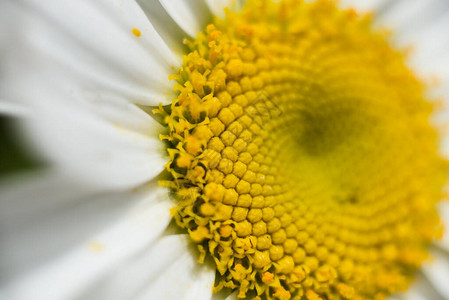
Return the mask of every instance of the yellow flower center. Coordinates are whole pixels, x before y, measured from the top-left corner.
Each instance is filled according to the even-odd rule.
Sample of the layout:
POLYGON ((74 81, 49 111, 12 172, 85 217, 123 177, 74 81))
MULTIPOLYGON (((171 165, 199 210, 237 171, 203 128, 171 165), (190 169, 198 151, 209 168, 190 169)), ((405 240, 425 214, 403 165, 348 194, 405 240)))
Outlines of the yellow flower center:
POLYGON ((169 131, 163 137, 168 143, 170 181, 165 181, 175 190, 179 202, 172 211, 178 225, 185 228, 204 256, 212 256, 218 271, 214 290, 229 288, 237 291, 239 298, 282 299, 379 299, 406 288, 415 270, 427 256, 426 247, 436 235, 439 222, 434 205, 442 196, 446 167, 438 152, 438 134, 429 122, 434 105, 424 98, 424 87, 404 65, 404 55, 390 48, 385 33, 373 31, 369 16, 359 16, 352 10, 342 11, 329 1, 306 3, 299 1, 249 1, 241 13, 227 13, 226 20, 217 20, 194 40, 187 43, 190 51, 176 76, 179 95, 168 108, 160 106, 157 110, 165 119, 169 131))

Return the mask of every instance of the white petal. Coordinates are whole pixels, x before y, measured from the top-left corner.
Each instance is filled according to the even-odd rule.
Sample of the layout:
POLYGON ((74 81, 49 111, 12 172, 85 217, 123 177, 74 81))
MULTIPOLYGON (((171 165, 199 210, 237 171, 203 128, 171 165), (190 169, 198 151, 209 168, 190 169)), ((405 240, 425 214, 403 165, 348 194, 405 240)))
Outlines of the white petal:
POLYGON ((57 217, 52 215, 53 212, 63 210, 66 205, 72 208, 74 202, 98 191, 93 190, 75 178, 50 170, 41 170, 2 180, 0 186, 0 220, 3 225, 0 229, 3 233, 10 231, 16 231, 25 224, 40 221, 45 221, 50 217, 57 217))
POLYGON ((449 251, 449 203, 446 201, 439 203, 439 212, 442 223, 444 227, 444 231, 443 238, 438 243, 441 247, 447 251, 449 251))
POLYGON ((425 277, 421 275, 422 276, 417 276, 416 280, 415 281, 409 288, 406 293, 402 294, 400 294, 401 299, 408 300, 427 300, 432 299, 436 300, 442 298, 436 292, 425 277))
POLYGON ((160 37, 135 1, 86 1, 54 0, 44 6, 39 0, 26 0, 22 2, 15 1, 9 7, 9 15, 15 15, 14 22, 2 24, 2 30, 7 30, 11 32, 7 41, 9 47, 4 47, 2 55, 2 71, 1 98, 25 101, 34 101, 32 91, 27 94, 16 95, 17 90, 23 89, 31 82, 40 82, 43 88, 53 89, 53 79, 65 78, 70 82, 76 82, 74 92, 93 90, 97 93, 107 91, 122 95, 134 102, 156 106, 160 102, 169 103, 173 97, 172 83, 168 82, 168 75, 174 73, 180 62, 180 58, 174 55, 160 37), (141 36, 137 37, 132 33, 133 27, 141 31, 141 36))
POLYGON ((445 6, 445 1, 437 0, 421 0, 415 1, 401 0, 393 2, 389 7, 380 11, 377 21, 394 29, 402 35, 408 31, 418 31, 434 21, 438 14, 444 12, 445 6))
POLYGON ((101 93, 103 94, 98 94, 93 91, 89 93, 86 91, 83 95, 83 99, 79 99, 80 105, 80 109, 88 111, 92 111, 95 113, 95 117, 99 117, 107 121, 116 127, 142 134, 149 137, 158 137, 161 126, 150 116, 135 105, 124 99, 113 94, 101 93))
POLYGON ((210 12, 205 4, 203 0, 159 0, 162 5, 177 24, 188 34, 192 37, 196 37, 199 32, 204 30, 207 23, 211 18, 210 12))
POLYGON ((95 185, 111 189, 121 189, 127 187, 134 187, 153 178, 161 172, 166 161, 164 147, 158 136, 160 125, 133 105, 113 98, 104 99, 100 97, 91 102, 81 99, 60 93, 55 87, 55 91, 45 91, 35 90, 36 96, 40 101, 38 106, 34 107, 33 114, 22 121, 21 128, 27 136, 31 146, 37 149, 39 154, 50 163, 63 172, 71 174, 83 180, 90 185, 95 185))
POLYGON ((82 299, 108 299, 112 300, 131 299, 180 299, 193 300, 210 299, 215 272, 211 266, 198 264, 197 260, 198 254, 194 250, 186 234, 164 236, 148 249, 115 269, 113 273, 102 281, 97 283, 82 299))
MULTIPOLYGON (((2 72, 2 80, 0 84, 0 98, 23 104, 32 109, 32 113, 23 126, 40 153, 50 162, 68 173, 76 174, 90 183, 112 188, 132 187, 152 179, 162 170, 165 162, 163 146, 158 137, 159 124, 128 101, 156 104, 159 98, 135 94, 139 87, 127 85, 126 80, 134 84, 136 77, 149 87, 148 91, 152 93, 168 82, 167 76, 171 73, 167 67, 172 54, 152 28, 139 6, 131 1, 112 1, 102 7, 96 2, 84 1, 55 1, 54 5, 40 5, 33 0, 14 2, 8 6, 13 15, 23 18, 23 26, 5 27, 17 32, 11 38, 2 72), (139 40, 130 32, 133 24, 140 28, 143 34, 139 40), (143 25, 147 26, 149 31, 145 33, 143 25), (124 85, 130 88, 127 93, 124 85)), ((171 100, 164 95, 165 102, 171 100)))
POLYGON ((406 2, 407 10, 403 13, 395 13, 383 17, 381 21, 390 26, 395 30, 395 41, 400 47, 411 46, 413 47, 412 65, 418 68, 426 74, 444 71, 443 75, 448 76, 447 65, 447 49, 449 49, 449 37, 447 33, 449 29, 449 4, 438 0, 430 1, 419 1, 411 3, 406 2))
POLYGON ((187 235, 173 235, 165 237, 154 251, 154 255, 160 259, 153 260, 153 270, 158 270, 155 273, 156 277, 149 284, 148 288, 142 293, 138 299, 174 299, 196 300, 210 299, 212 295, 212 288, 215 276, 215 269, 209 265, 200 265, 197 261, 197 255, 192 254, 193 250, 188 250, 191 246, 189 239, 187 235))
POLYGON ((0 115, 4 115, 14 117, 23 116, 27 113, 27 109, 22 105, 15 103, 3 101, 0 100, 0 115))
POLYGON ((343 0, 339 1, 339 3, 342 7, 347 8, 352 8, 356 10, 356 11, 365 12, 372 12, 378 10, 385 2, 390 0, 366 0, 362 1, 358 0, 343 0))
POLYGON ((186 37, 185 31, 181 29, 177 23, 172 19, 165 9, 158 0, 136 0, 155 29, 159 34, 164 41, 169 47, 171 51, 180 57, 188 50, 186 46, 182 43, 186 37))
POLYGON ((213 13, 215 15, 221 18, 224 18, 225 14, 224 8, 228 8, 232 11, 241 9, 241 1, 237 0, 205 0, 210 9, 213 13))
POLYGON ((413 45, 413 55, 411 63, 425 75, 437 75, 445 84, 449 84, 449 72, 448 68, 449 64, 449 56, 447 51, 449 48, 449 37, 447 33, 449 29, 449 10, 445 16, 434 20, 431 25, 419 32, 410 31, 409 34, 404 34, 403 44, 409 44, 413 45))
POLYGON ((447 284, 447 280, 449 277, 449 259, 448 255, 439 250, 435 250, 431 252, 431 254, 434 260, 430 263, 424 264, 422 268, 423 272, 427 277, 429 281, 435 288, 441 296, 445 299, 449 299, 449 290, 447 284))
POLYGON ((84 185, 79 179, 49 170, 47 171, 40 171, 7 180, 3 180, 0 186, 0 220, 1 246, 0 269, 2 269, 2 275, 10 277, 36 267, 54 257, 72 249, 77 245, 93 234, 115 222, 128 210, 148 198, 155 189, 157 193, 159 188, 149 184, 134 191, 106 192, 84 185))
MULTIPOLYGON (((118 222, 86 240, 79 246, 66 254, 54 257, 52 261, 44 264, 26 276, 22 276, 6 281, 2 289, 10 298, 25 299, 71 299, 81 297, 87 291, 129 259, 147 249, 151 244, 165 229, 171 217, 169 211, 171 206, 166 189, 160 188, 152 191, 146 198, 138 203, 118 222)), ((66 224, 62 222, 58 225, 60 231, 64 230, 66 224)), ((82 224, 83 218, 79 217, 77 222, 82 224)), ((52 232, 46 228, 48 235, 52 236, 52 232)), ((32 252, 32 246, 31 241, 28 246, 32 252)), ((122 202, 128 200, 121 198, 122 202)), ((71 224, 67 228, 71 227, 75 224, 71 224)))

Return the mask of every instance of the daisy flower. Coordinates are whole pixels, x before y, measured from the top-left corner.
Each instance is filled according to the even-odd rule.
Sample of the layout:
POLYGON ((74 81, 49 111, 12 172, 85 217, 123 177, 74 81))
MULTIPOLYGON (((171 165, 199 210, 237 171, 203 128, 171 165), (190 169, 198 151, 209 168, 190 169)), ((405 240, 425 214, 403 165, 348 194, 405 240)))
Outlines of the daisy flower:
POLYGON ((449 217, 448 205, 442 202, 447 175, 442 124, 448 119, 443 107, 449 96, 449 5, 443 0, 424 1, 346 0, 339 3, 328 0, 309 1, 143 0, 56 0, 44 3, 36 0, 14 0, 0 3, 1 31, 0 112, 13 117, 22 145, 46 167, 17 178, 5 178, 0 189, 0 298, 13 299, 383 299, 390 297, 410 299, 449 299, 445 278, 449 277, 448 237, 443 228, 449 217))

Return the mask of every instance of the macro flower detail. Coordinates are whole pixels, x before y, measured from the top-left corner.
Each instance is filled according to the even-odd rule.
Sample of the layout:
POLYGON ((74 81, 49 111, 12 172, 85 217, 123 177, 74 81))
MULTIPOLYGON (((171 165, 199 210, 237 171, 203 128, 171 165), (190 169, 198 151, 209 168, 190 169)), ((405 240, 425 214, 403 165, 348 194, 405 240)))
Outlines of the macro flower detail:
POLYGON ((445 125, 449 119, 449 4, 442 0, 47 0, 1 0, 0 11, 0 298, 10 300, 153 300, 237 300, 387 299, 426 300, 449 299, 446 280, 449 276, 449 205, 447 199, 449 136, 445 125))
POLYGON ((298 1, 248 1, 241 13, 227 13, 225 20, 218 20, 186 45, 190 49, 179 72, 170 79, 176 79, 179 95, 170 106, 161 106, 154 111, 163 117, 169 132, 161 137, 169 143, 170 162, 166 166, 173 179, 162 183, 174 188, 179 201, 172 212, 179 226, 186 229, 204 257, 211 255, 217 268, 216 291, 226 288, 238 290, 238 298, 272 299, 382 299, 393 293, 406 290, 416 270, 427 256, 427 248, 438 233, 438 217, 435 204, 441 199, 447 171, 445 163, 438 153, 438 133, 429 123, 433 105, 424 96, 424 86, 404 64, 404 54, 390 48, 385 33, 373 30, 370 17, 361 15, 352 10, 341 10, 329 1, 319 1, 309 4, 298 1))

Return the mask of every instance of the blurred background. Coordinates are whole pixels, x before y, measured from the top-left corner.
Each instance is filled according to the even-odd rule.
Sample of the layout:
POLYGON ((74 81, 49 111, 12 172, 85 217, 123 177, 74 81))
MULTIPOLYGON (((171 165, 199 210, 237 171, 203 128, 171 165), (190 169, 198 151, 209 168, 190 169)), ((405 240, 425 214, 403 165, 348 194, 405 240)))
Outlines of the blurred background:
POLYGON ((19 142, 19 137, 15 136, 14 124, 12 118, 0 115, 0 180, 10 175, 13 175, 21 171, 29 169, 37 168, 39 165, 37 161, 29 156, 23 144, 19 142))

